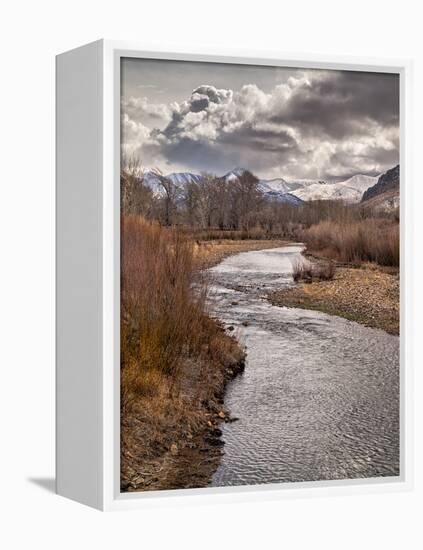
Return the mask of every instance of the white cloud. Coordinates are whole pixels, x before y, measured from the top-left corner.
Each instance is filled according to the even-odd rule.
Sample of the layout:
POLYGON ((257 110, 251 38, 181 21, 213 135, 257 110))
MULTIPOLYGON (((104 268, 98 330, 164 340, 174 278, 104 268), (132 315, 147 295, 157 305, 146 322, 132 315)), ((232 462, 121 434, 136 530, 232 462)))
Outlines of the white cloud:
POLYGON ((150 103, 146 97, 138 97, 130 96, 127 100, 122 102, 122 111, 132 119, 139 120, 157 119, 155 124, 164 124, 169 122, 171 117, 172 107, 165 104, 150 103))
POLYGON ((398 161, 398 103, 396 95, 397 83, 393 80, 367 74, 332 71, 298 71, 297 76, 290 76, 285 83, 276 85, 270 92, 264 92, 257 84, 246 84, 237 91, 206 85, 198 86, 185 101, 166 104, 152 103, 144 97, 131 97, 122 104, 123 115, 122 126, 124 149, 139 153, 142 159, 182 166, 195 170, 212 170, 219 173, 241 164, 262 176, 279 175, 286 177, 340 177, 356 172, 375 172, 388 168, 398 161))

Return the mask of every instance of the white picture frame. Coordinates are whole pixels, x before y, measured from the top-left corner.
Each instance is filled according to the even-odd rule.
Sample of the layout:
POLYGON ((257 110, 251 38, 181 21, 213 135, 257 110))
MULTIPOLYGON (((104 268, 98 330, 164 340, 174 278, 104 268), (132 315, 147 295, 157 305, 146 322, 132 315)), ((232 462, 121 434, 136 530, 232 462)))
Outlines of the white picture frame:
POLYGON ((57 208, 57 406, 56 459, 57 493, 101 510, 112 510, 184 502, 188 503, 290 498, 409 490, 413 481, 412 438, 413 378, 410 335, 411 307, 411 254, 412 222, 411 217, 412 185, 410 156, 411 92, 411 63, 407 60, 352 58, 304 54, 226 50, 222 52, 165 46, 152 48, 134 43, 101 40, 57 56, 56 156, 57 208), (401 423, 400 477, 310 482, 136 493, 121 493, 119 486, 120 423, 119 390, 120 356, 119 351, 120 207, 120 62, 121 57, 179 60, 396 73, 400 74, 401 254, 401 423))

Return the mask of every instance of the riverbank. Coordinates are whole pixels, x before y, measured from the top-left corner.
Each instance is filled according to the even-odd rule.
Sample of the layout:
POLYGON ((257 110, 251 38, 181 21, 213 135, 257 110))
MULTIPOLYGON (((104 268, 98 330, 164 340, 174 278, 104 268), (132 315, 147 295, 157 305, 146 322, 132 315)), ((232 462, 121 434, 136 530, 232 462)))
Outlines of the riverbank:
POLYGON ((219 458, 219 423, 228 419, 228 414, 223 407, 223 396, 226 383, 243 370, 245 352, 235 339, 225 332, 220 323, 208 316, 207 299, 207 282, 198 276, 192 241, 173 228, 164 228, 135 216, 126 216, 122 218, 121 301, 120 349, 121 355, 120 399, 121 409, 121 491, 134 491, 206 486, 219 458))
POLYGON ((245 353, 234 338, 226 334, 224 330, 217 322, 207 318, 203 321, 209 325, 209 331, 213 336, 200 357, 195 360, 184 360, 176 388, 162 379, 158 393, 139 397, 121 414, 121 490, 129 492, 203 487, 207 486, 219 463, 221 454, 220 423, 232 421, 223 403, 226 384, 244 370, 245 353))
MULTIPOLYGON (((163 361, 169 361, 168 345, 162 345, 157 333, 151 331, 151 320, 146 326, 150 331, 142 340, 143 350, 137 348, 137 338, 130 320, 136 317, 140 301, 138 299, 135 310, 128 308, 121 328, 123 353, 122 357, 121 468, 121 490, 129 492, 202 487, 207 486, 220 462, 222 451, 220 423, 233 421, 224 406, 225 385, 244 370, 245 352, 235 338, 225 332, 219 322, 195 311, 195 326, 173 335, 170 344, 176 346, 171 355, 178 358, 177 368, 171 365, 172 375, 163 371, 163 361), (151 365, 141 363, 149 357, 155 358, 151 365), (176 345, 180 339, 182 348, 176 345)), ((157 292, 145 298, 147 308, 161 311, 161 302, 155 305, 154 300, 168 292, 173 301, 172 289, 165 284, 170 278, 159 275, 168 263, 159 261, 159 251, 167 257, 168 262, 178 257, 182 263, 174 266, 174 277, 180 280, 190 261, 190 254, 181 241, 172 241, 171 247, 178 246, 178 255, 168 257, 169 246, 162 240, 169 238, 163 230, 135 224, 135 234, 148 242, 136 243, 127 229, 125 244, 126 259, 131 260, 143 251, 144 257, 135 263, 127 279, 131 282, 136 280, 136 276, 152 261, 156 275, 148 284, 136 285, 135 293, 156 287, 157 292), (154 244, 149 242, 153 236, 158 240, 154 244)), ((222 240, 212 241, 195 241, 192 252, 193 269, 204 270, 215 265, 230 255, 242 252, 282 246, 282 240, 222 240)), ((187 296, 186 304, 175 302, 180 310, 172 322, 172 334, 186 324, 185 314, 196 307, 192 297, 187 296)), ((161 323, 156 330, 163 330, 161 323)))
POLYGON ((391 334, 399 335, 399 273, 397 269, 380 267, 374 264, 363 264, 357 267, 337 266, 333 280, 325 281, 314 281, 310 283, 302 283, 290 288, 276 291, 271 293, 268 298, 273 305, 315 310, 349 319, 369 327, 382 329, 391 334))
MULTIPOLYGON (((140 396, 121 414, 121 489, 128 492, 203 487, 207 486, 220 462, 222 451, 221 431, 219 427, 223 422, 231 422, 230 414, 223 405, 226 384, 244 370, 245 353, 235 338, 227 334, 217 321, 204 317, 207 329, 203 331, 208 337, 200 357, 192 358, 183 361, 176 385, 172 388, 166 378, 161 378, 156 393, 140 396)), ((194 263, 198 269, 205 270, 219 263, 228 256, 242 252, 283 246, 286 242, 279 240, 222 240, 212 241, 197 241, 194 246, 194 263)))

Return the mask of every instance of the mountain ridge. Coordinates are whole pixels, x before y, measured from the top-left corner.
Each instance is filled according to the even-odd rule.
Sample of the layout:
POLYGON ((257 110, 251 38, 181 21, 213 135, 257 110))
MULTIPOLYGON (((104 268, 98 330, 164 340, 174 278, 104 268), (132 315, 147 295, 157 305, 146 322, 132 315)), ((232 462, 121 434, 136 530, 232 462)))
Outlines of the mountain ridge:
MULTIPOLYGON (((377 176, 370 176, 359 173, 341 182, 327 182, 323 180, 302 179, 294 180, 288 180, 283 178, 259 179, 259 188, 265 196, 274 200, 295 204, 315 200, 343 200, 350 203, 360 203, 368 190, 376 185, 384 174, 377 176)), ((173 172, 163 177, 170 179, 175 186, 181 190, 190 183, 199 184, 204 176, 190 172, 173 172)), ((163 190, 160 180, 161 176, 153 171, 147 171, 144 175, 144 180, 154 193, 161 194, 163 190)), ((241 167, 237 167, 219 177, 228 181, 233 181, 249 170, 241 167)))
POLYGON ((363 203, 377 196, 390 191, 398 191, 399 195, 400 177, 400 168, 399 164, 394 167, 381 174, 374 186, 368 188, 363 194, 361 202, 363 203))

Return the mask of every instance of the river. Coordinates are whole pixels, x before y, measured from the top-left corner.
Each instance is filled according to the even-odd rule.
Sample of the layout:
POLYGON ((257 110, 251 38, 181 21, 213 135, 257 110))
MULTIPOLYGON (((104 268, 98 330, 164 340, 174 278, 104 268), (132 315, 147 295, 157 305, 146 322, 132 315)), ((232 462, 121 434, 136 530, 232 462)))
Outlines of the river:
POLYGON ((225 397, 225 404, 236 421, 222 425, 224 443, 222 460, 211 482, 211 486, 219 486, 391 476, 399 476, 399 338, 376 329, 372 329, 341 318, 314 311, 273 306, 265 298, 267 292, 292 284, 292 263, 302 258, 302 245, 242 253, 229 257, 210 270, 211 280, 210 305, 213 314, 223 322, 246 348, 247 356, 245 372, 229 383, 225 397))

